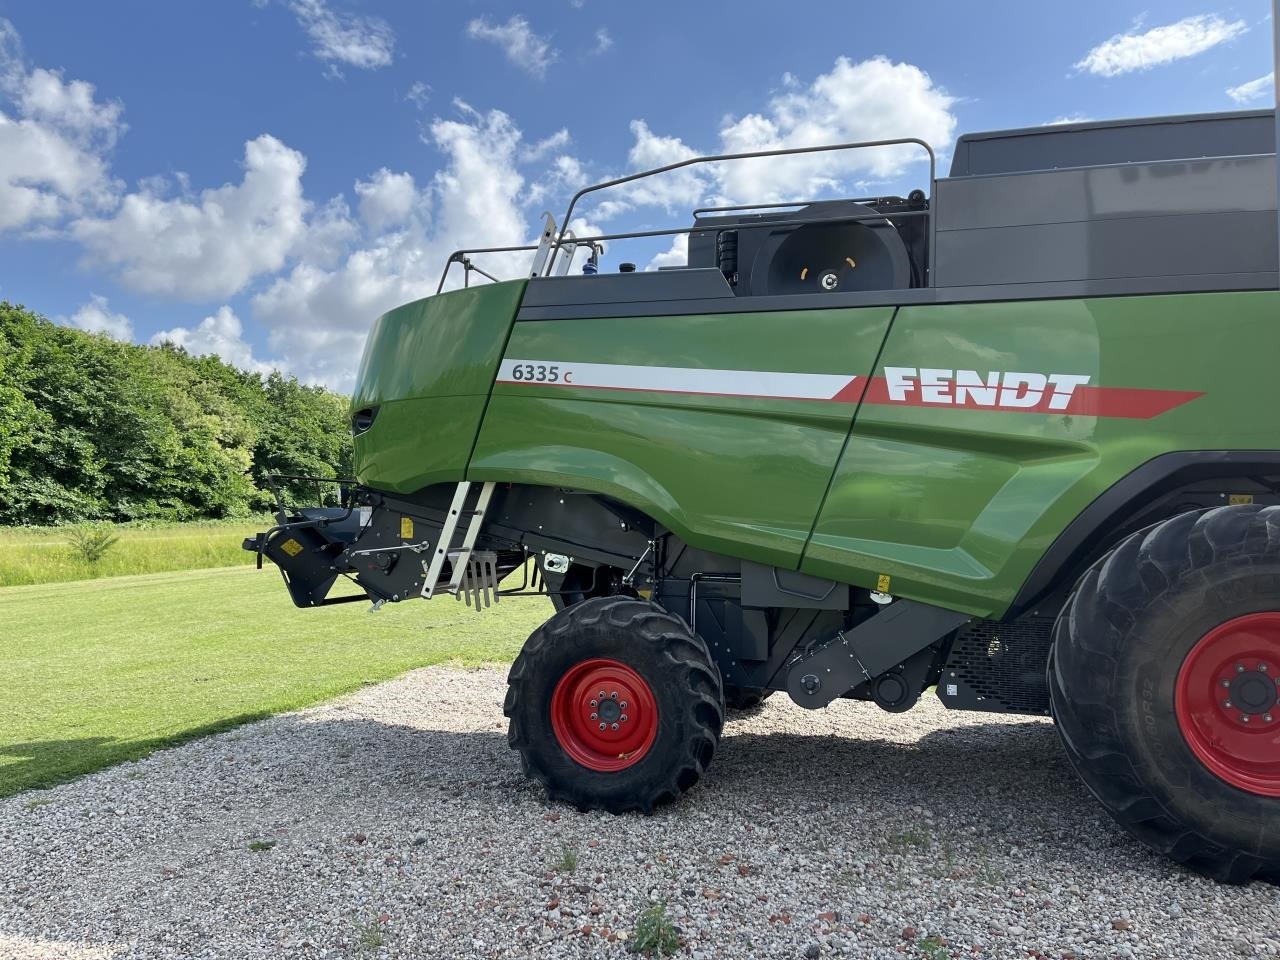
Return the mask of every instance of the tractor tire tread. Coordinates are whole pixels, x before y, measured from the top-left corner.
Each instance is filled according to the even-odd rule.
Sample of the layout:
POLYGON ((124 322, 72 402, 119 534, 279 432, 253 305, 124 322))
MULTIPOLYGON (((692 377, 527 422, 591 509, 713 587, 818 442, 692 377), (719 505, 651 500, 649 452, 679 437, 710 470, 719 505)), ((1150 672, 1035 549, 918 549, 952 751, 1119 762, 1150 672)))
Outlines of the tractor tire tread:
POLYGON ((1179 515, 1131 535, 1084 573, 1055 624, 1048 677, 1053 715, 1068 758, 1089 789, 1118 822, 1141 841, 1183 865, 1222 882, 1234 884, 1280 876, 1280 857, 1263 858, 1244 851, 1230 850, 1191 826, 1183 823, 1152 794, 1134 766, 1122 734, 1123 722, 1116 710, 1115 671, 1128 632, 1142 612, 1162 604, 1167 594, 1195 581, 1204 568, 1236 558, 1263 555, 1280 561, 1280 506, 1236 505, 1179 515))
POLYGON ((503 713, 509 719, 508 744, 519 753, 525 774, 543 786, 549 800, 568 803, 581 811, 605 810, 614 814, 635 811, 651 813, 656 806, 672 802, 694 785, 705 774, 718 745, 726 711, 719 672, 704 640, 691 634, 686 623, 649 601, 620 596, 589 599, 563 609, 533 632, 510 669, 503 713), (537 674, 538 663, 557 641, 563 641, 581 630, 602 627, 633 637, 659 654, 671 679, 680 679, 687 688, 681 699, 687 725, 693 735, 687 736, 660 778, 647 786, 645 792, 620 800, 604 800, 589 791, 558 779, 540 763, 533 742, 534 733, 522 725, 519 707, 528 680, 537 674))

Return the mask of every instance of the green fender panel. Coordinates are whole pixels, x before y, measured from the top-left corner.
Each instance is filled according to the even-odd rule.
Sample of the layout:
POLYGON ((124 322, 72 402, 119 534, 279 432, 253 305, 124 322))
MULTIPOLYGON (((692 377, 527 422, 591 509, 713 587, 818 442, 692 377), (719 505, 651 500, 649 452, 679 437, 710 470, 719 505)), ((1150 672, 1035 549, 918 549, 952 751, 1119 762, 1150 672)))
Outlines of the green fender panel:
POLYGON ((852 421, 856 398, 751 396, 754 391, 783 390, 789 374, 825 375, 835 382, 865 378, 885 335, 894 308, 843 310, 539 321, 517 323, 506 351, 506 361, 528 361, 528 379, 497 383, 468 472, 469 479, 559 485, 611 495, 653 516, 694 546, 795 569, 852 421), (705 384, 706 392, 638 388, 627 384, 651 384, 667 378, 676 387, 705 384), (578 386, 583 363, 613 387, 578 386), (721 381, 730 382, 735 396, 719 393, 721 381))

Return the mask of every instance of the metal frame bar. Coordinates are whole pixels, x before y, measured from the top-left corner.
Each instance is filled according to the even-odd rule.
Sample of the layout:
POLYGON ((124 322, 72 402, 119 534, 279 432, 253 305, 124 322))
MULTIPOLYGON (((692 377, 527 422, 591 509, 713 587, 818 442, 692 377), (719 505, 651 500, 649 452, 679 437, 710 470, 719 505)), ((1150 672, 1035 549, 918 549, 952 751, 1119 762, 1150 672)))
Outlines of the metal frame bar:
MULTIPOLYGON (((902 138, 696 157, 585 187, 573 195, 555 238, 550 243, 550 254, 541 270, 533 270, 532 275, 551 274, 562 247, 608 241, 688 234, 707 227, 698 225, 661 230, 637 231, 567 239, 571 234, 568 226, 574 210, 582 197, 592 193, 697 164, 897 146, 917 146, 926 153, 929 163, 929 203, 935 198, 937 177, 937 158, 932 146, 920 138, 902 138)), ((797 226, 827 221, 842 222, 912 216, 929 217, 927 286, 933 286, 932 262, 936 245, 936 216, 931 208, 885 215, 880 213, 848 217, 821 218, 816 220, 771 221, 770 226, 797 226)), ((441 293, 453 263, 462 261, 468 277, 472 269, 488 277, 492 276, 469 263, 469 255, 534 251, 540 254, 547 243, 545 224, 543 242, 539 244, 458 249, 449 256, 435 293, 441 293)), ((776 204, 755 204, 695 209, 694 215, 715 210, 750 209, 773 209, 805 205, 821 201, 796 201, 776 204)))
MULTIPOLYGON (((551 257, 552 264, 578 201, 587 194, 611 188, 645 178, 699 164, 784 156, 795 156, 826 152, 835 152, 856 149, 869 149, 894 146, 917 146, 924 150, 929 160, 930 201, 936 191, 936 153, 927 142, 918 138, 891 139, 750 152, 696 157, 581 188, 571 199, 561 226, 560 235, 551 257)), ((932 258, 935 236, 935 221, 931 220, 929 236, 929 253, 932 258)), ((619 235, 618 240, 627 236, 619 235)))
POLYGON ((899 199, 905 202, 911 202, 905 198, 871 197, 861 198, 837 198, 813 199, 776 203, 762 203, 727 205, 695 208, 691 213, 695 218, 702 214, 738 211, 781 209, 789 207, 803 207, 821 203, 842 202, 864 204, 889 199, 899 199))

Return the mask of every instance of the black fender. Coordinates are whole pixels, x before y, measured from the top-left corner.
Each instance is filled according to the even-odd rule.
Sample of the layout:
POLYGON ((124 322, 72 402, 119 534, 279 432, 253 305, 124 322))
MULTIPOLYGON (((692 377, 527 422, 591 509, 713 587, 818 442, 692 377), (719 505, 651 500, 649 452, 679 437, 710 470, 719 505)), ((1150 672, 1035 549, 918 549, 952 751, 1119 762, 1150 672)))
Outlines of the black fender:
POLYGON ((1128 534, 1168 515, 1161 512, 1161 501, 1167 501, 1190 485, 1217 480, 1242 480, 1256 484, 1259 477, 1280 476, 1280 450, 1205 450, 1172 452, 1160 455, 1140 465, 1090 503, 1057 537, 1028 576, 1002 620, 1015 619, 1052 599, 1065 601, 1065 593, 1096 558, 1128 534))

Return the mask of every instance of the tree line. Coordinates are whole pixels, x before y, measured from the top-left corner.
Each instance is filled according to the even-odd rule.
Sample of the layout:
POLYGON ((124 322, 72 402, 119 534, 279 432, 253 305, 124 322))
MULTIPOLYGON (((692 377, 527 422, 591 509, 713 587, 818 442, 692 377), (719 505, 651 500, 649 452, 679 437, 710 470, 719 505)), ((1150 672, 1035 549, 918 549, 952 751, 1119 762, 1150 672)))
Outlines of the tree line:
MULTIPOLYGON (((243 516, 270 508, 269 475, 349 476, 351 455, 347 398, 275 372, 265 376, 236 369, 215 356, 193 357, 174 345, 148 346, 124 343, 55 324, 21 306, 0 300, 0 524, 54 524, 93 521, 188 520, 243 516)), ((281 485, 289 503, 316 502, 316 485, 291 482, 281 485)))

